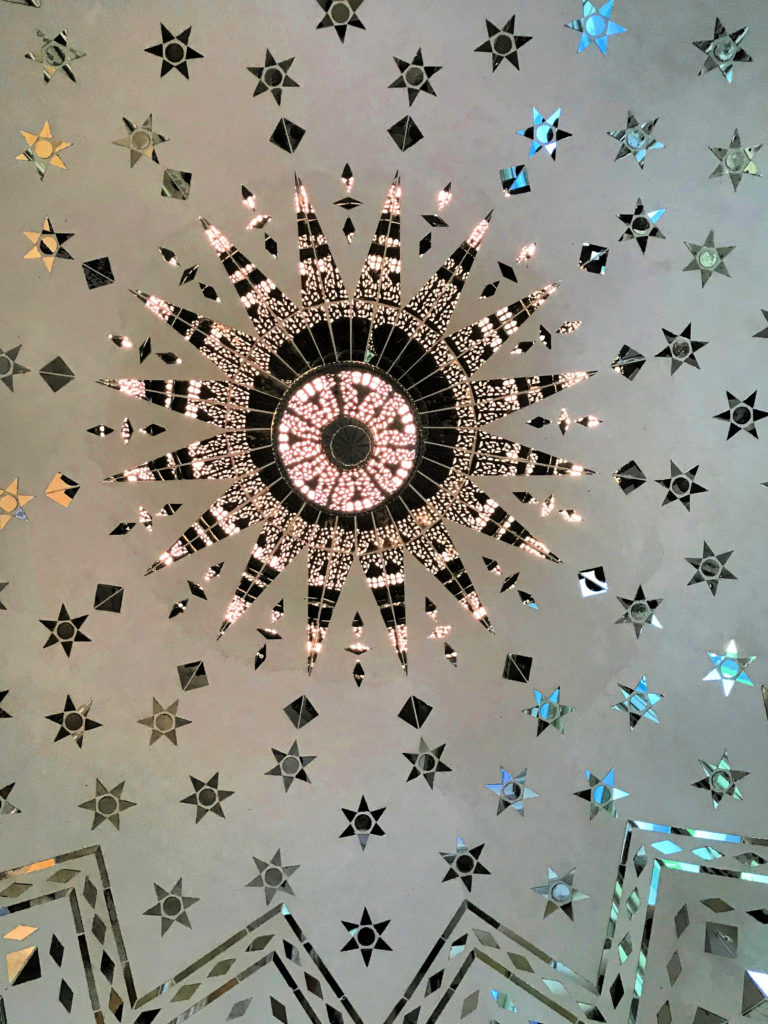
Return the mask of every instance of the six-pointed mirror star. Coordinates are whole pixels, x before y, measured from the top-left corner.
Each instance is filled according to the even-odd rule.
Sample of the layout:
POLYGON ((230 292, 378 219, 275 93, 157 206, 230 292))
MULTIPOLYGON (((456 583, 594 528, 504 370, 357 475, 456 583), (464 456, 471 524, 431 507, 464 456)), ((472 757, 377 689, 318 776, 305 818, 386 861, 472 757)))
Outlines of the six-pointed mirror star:
POLYGON ((608 40, 611 36, 626 32, 626 28, 610 20, 615 0, 611 0, 598 7, 588 0, 582 0, 583 6, 583 16, 566 24, 566 27, 580 32, 580 39, 577 53, 580 53, 594 43, 604 56, 606 55, 608 40))
POLYGON ((442 68, 438 66, 425 66, 421 48, 419 48, 411 62, 394 56, 394 60, 400 73, 398 77, 391 83, 390 88, 407 88, 409 106, 413 103, 421 91, 433 96, 436 94, 430 80, 442 68))
POLYGON ((712 39, 693 41, 693 45, 706 54, 705 62, 699 71, 699 75, 712 70, 719 69, 728 82, 732 81, 734 62, 751 62, 752 58, 740 45, 750 28, 744 26, 732 33, 728 33, 720 19, 716 17, 712 39))
POLYGON ((158 884, 154 883, 156 903, 143 913, 146 915, 159 917, 161 921, 161 936, 165 935, 169 928, 176 922, 190 929, 191 924, 186 910, 200 899, 184 895, 181 877, 171 890, 166 890, 158 884))
POLYGON ((726 175, 730 177, 734 192, 737 190, 743 176, 761 176, 753 156, 762 148, 762 144, 751 146, 743 146, 738 129, 735 129, 729 145, 721 148, 715 147, 708 147, 719 162, 710 175, 710 178, 726 175))
POLYGON ((281 60, 277 60, 267 48, 264 64, 260 66, 249 67, 248 71, 255 76, 258 80, 253 96, 257 96, 265 92, 269 91, 277 104, 281 104, 283 88, 299 87, 299 83, 289 76, 288 71, 296 58, 292 57, 281 60))
POLYGON ((532 107, 532 125, 524 129, 519 129, 516 133, 532 141, 529 150, 529 157, 534 156, 540 149, 544 149, 554 161, 556 159, 558 142, 563 139, 571 137, 571 133, 558 128, 561 115, 561 108, 557 108, 552 114, 545 118, 537 108, 532 107))
POLYGON ((562 875, 558 874, 549 866, 547 883, 532 887, 532 891, 546 897, 547 901, 544 912, 544 919, 557 909, 560 909, 573 921, 573 903, 590 898, 585 893, 577 889, 574 884, 575 867, 562 875))
POLYGON ((715 808, 717 808, 724 797, 728 796, 741 801, 743 797, 737 783, 750 774, 748 771, 731 768, 727 750, 724 750, 719 762, 712 763, 699 759, 699 763, 706 773, 703 778, 691 784, 695 787, 709 790, 715 808))
POLYGON ((486 788, 498 796, 497 811, 497 816, 511 806, 521 817, 525 814, 524 800, 538 797, 538 793, 526 787, 527 767, 514 776, 502 767, 500 767, 501 782, 493 784, 487 784, 486 788))
POLYGON ((753 683, 746 671, 750 664, 756 660, 756 655, 739 656, 737 642, 732 639, 725 644, 722 653, 707 651, 708 656, 712 662, 713 668, 701 681, 718 681, 723 689, 724 696, 728 696, 737 682, 752 688, 753 683))
POLYGON ((92 701, 77 706, 69 694, 66 698, 63 711, 45 717, 60 726, 54 739, 54 743, 68 737, 74 739, 78 747, 82 748, 85 733, 90 730, 101 727, 101 723, 89 717, 92 701))
POLYGON ((66 29, 62 30, 54 36, 49 38, 38 28, 37 35, 42 41, 38 51, 25 53, 25 57, 42 65, 44 81, 49 83, 57 71, 60 70, 74 83, 76 78, 71 66, 74 61, 86 56, 84 52, 78 50, 69 43, 66 29))
POLYGON ((659 723, 659 719, 654 707, 663 698, 663 694, 649 692, 646 676, 642 676, 635 688, 627 687, 622 684, 618 685, 624 699, 610 708, 628 714, 630 730, 634 730, 639 721, 643 718, 655 723, 659 723))
POLYGON ((709 343, 691 339, 692 324, 690 323, 678 334, 663 328, 661 328, 667 343, 665 347, 655 355, 660 358, 670 358, 670 374, 672 375, 684 364, 700 369, 695 353, 709 343))
POLYGON ((381 936, 389 924, 389 920, 374 923, 367 909, 363 908, 362 914, 359 922, 352 922, 342 921, 343 925, 347 930, 352 938, 342 947, 342 951, 359 950, 361 954, 366 967, 368 966, 374 949, 391 951, 391 948, 381 936))
POLYGON ((698 464, 687 471, 681 470, 675 463, 670 460, 670 475, 666 478, 659 478, 656 482, 667 489, 661 505, 666 505, 674 501, 679 501, 690 512, 690 498, 697 493, 705 493, 708 489, 694 481, 699 468, 698 464))
POLYGON ((128 148, 130 155, 130 166, 133 167, 143 156, 159 164, 156 148, 158 145, 168 141, 167 137, 153 130, 153 117, 150 112, 140 126, 123 117, 123 121, 128 133, 124 138, 112 141, 115 145, 128 148))
POLYGON ((357 12, 365 0, 316 0, 326 14, 317 25, 317 29, 328 28, 334 28, 339 39, 344 43, 348 27, 354 27, 365 30, 365 26, 358 16, 357 12))
POLYGON ((564 734, 564 727, 563 718, 575 709, 574 707, 560 703, 560 687, 556 687, 549 696, 545 696, 540 690, 534 688, 534 695, 536 702, 534 707, 523 709, 523 713, 537 720, 537 737, 551 725, 560 733, 564 734))
POLYGON ((91 811, 93 815, 91 830, 95 829, 105 821, 109 821, 115 829, 120 830, 120 815, 125 810, 136 806, 135 802, 123 799, 122 793, 126 783, 122 781, 110 789, 97 778, 95 782, 95 797, 78 805, 80 808, 91 811))
POLYGON ((298 869, 300 865, 283 865, 281 851, 279 847, 270 861, 263 861, 256 857, 252 857, 260 873, 246 885, 250 887, 263 888, 267 905, 269 905, 276 893, 295 895, 288 879, 298 869))
POLYGON ((515 35, 515 14, 500 28, 486 18, 487 40, 475 48, 475 52, 487 52, 491 54, 492 62, 492 71, 495 72, 502 62, 506 60, 519 70, 518 50, 533 38, 532 37, 515 35))
POLYGON ((693 258, 682 270, 687 271, 699 271, 701 275, 701 282, 703 288, 713 273, 717 273, 730 277, 730 274, 725 263, 725 258, 734 250, 736 246, 723 246, 719 247, 715 245, 714 233, 711 229, 707 235, 704 243, 700 245, 685 241, 685 245, 689 250, 693 258))
POLYGON ((177 35, 173 34, 165 25, 161 23, 161 42, 145 49, 145 52, 160 57, 162 61, 160 74, 161 78, 174 68, 185 78, 189 79, 188 60, 199 59, 204 56, 189 45, 191 26, 185 29, 177 35))
POLYGON ((620 241, 634 239, 643 253, 645 253, 649 238, 659 238, 664 240, 665 236, 657 226, 659 221, 667 210, 663 208, 647 212, 642 201, 639 197, 636 201, 634 212, 625 214, 617 214, 618 218, 626 227, 619 239, 620 241))
POLYGON ((664 148, 664 144, 655 138, 655 126, 658 120, 658 116, 649 121, 641 122, 630 109, 627 115, 627 122, 625 128, 608 131, 608 135, 620 142, 620 147, 614 159, 616 161, 631 154, 642 170, 647 153, 651 150, 664 148))
POLYGON ((13 379, 15 375, 25 374, 29 372, 28 367, 23 366, 18 360, 18 356, 22 346, 19 344, 4 351, 0 348, 0 380, 10 391, 14 391, 14 384, 13 379))
POLYGON ((686 557, 686 561, 696 569, 693 577, 689 581, 688 585, 702 582, 706 583, 713 596, 716 594, 720 580, 734 580, 738 578, 724 566, 734 552, 728 551, 716 555, 708 544, 704 541, 702 556, 698 558, 686 557))
POLYGON ((52 273, 54 260, 59 259, 71 260, 72 256, 63 246, 70 238, 74 237, 72 233, 56 232, 50 218, 46 217, 44 221, 40 232, 23 231, 29 241, 33 243, 33 247, 25 254, 24 259, 29 260, 41 259, 48 273, 52 273))
POLYGON ((449 870, 442 880, 443 882, 458 878, 467 890, 471 892, 474 875, 488 875, 492 873, 481 863, 479 859, 485 844, 480 844, 470 849, 459 835, 457 836, 455 852, 441 852, 440 854, 449 866, 449 870))
POLYGON ((194 806, 196 810, 195 824, 199 822, 209 811, 223 818, 225 815, 221 805, 223 801, 233 795, 233 791, 227 791, 219 787, 219 773, 215 772, 207 782, 189 775, 195 791, 179 802, 194 806))
POLYGON ((657 628, 663 628, 655 613, 656 608, 662 603, 663 598, 651 599, 646 598, 642 586, 638 586, 634 598, 617 598, 625 611, 616 624, 628 623, 633 627, 638 638, 644 626, 651 625, 657 628))
POLYGON ((275 748, 271 750, 277 763, 264 774, 282 777, 286 793, 296 779, 307 783, 311 781, 304 768, 315 759, 315 755, 300 755, 298 744, 294 741, 287 752, 283 752, 275 748))
POLYGON ((360 800, 357 810, 342 808, 343 813, 347 819, 348 825, 340 835, 340 838, 357 836, 362 850, 366 849, 368 841, 371 836, 384 836, 385 832, 378 823, 386 808, 381 808, 374 810, 369 808, 364 795, 360 800))
POLYGON ((58 154, 72 145, 72 143, 55 138, 48 121, 45 121, 38 133, 21 130, 22 135, 26 143, 26 147, 15 159, 31 162, 38 174, 39 178, 43 180, 49 167, 55 167, 66 170, 66 165, 58 154))
POLYGON ((75 616, 70 616, 64 604, 62 604, 56 620, 38 620, 49 630, 50 634, 43 647, 48 647, 57 643, 61 645, 67 657, 70 657, 73 645, 78 642, 90 642, 90 638, 80 630, 89 615, 75 616))
POLYGON ((588 784, 588 788, 573 794, 590 803, 589 814, 590 822, 602 810, 614 817, 619 816, 614 802, 629 796, 628 792, 621 790, 615 786, 614 781, 615 769, 611 768, 602 778, 592 773, 589 769, 584 769, 588 784))
POLYGON ((728 403, 728 409, 716 414, 713 418, 724 420, 729 423, 727 435, 727 440, 742 430, 754 437, 759 438, 755 423, 768 415, 768 411, 762 410, 755 406, 758 391, 754 391, 744 399, 738 399, 732 392, 726 391, 726 395, 728 403))

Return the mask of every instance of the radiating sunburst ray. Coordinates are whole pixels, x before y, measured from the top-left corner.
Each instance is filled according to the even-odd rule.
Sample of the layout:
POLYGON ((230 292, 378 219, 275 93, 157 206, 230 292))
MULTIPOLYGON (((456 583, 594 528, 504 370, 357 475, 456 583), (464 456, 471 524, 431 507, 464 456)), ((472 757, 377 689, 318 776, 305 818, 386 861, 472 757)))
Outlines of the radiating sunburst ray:
POLYGON ((441 523, 436 523, 417 537, 406 538, 407 549, 448 592, 487 629, 492 631, 491 622, 453 542, 441 523))
POLYGON ((469 527, 478 532, 494 538, 537 556, 557 563, 561 560, 542 542, 536 538, 497 502, 468 481, 460 496, 452 505, 446 516, 453 521, 469 527))
POLYGON ((253 466, 246 453, 253 442, 252 434, 239 429, 228 434, 219 434, 172 451, 107 478, 106 482, 130 482, 150 480, 176 481, 198 479, 241 479, 253 471, 253 466))
POLYGON ((249 606, 288 566, 307 545, 317 526, 302 519, 300 515, 291 513, 286 509, 278 507, 276 513, 264 526, 250 554, 248 562, 226 611, 218 636, 222 636, 245 612, 249 606))
MULTIPOLYGON (((295 341, 296 335, 308 330, 308 322, 302 311, 217 228, 204 218, 200 218, 206 237, 216 253, 263 343, 279 355, 279 362, 286 365, 286 380, 292 380, 297 371, 308 368, 316 362, 320 354, 315 345, 309 345, 309 352, 295 341)), ((279 369, 275 368, 276 375, 283 376, 279 369)))
POLYGON ((127 396, 140 399, 203 422, 209 422, 224 427, 246 427, 245 418, 249 408, 249 392, 245 389, 225 382, 213 380, 153 380, 129 378, 103 379, 97 382, 118 391, 127 396))
POLYGON ((400 238, 401 187, 398 173, 390 185, 368 253, 360 274, 353 300, 353 317, 364 322, 364 330, 356 332, 353 325, 350 356, 353 360, 368 361, 367 356, 372 356, 371 339, 376 329, 386 324, 393 325, 396 321, 400 310, 401 296, 401 261, 400 238))
POLYGON ((165 322, 206 357, 233 382, 280 396, 286 387, 281 380, 275 379, 270 371, 271 350, 256 337, 245 335, 216 321, 152 295, 139 291, 133 291, 134 295, 159 319, 165 322))
POLYGON ((471 384, 478 425, 483 425, 515 411, 522 409, 584 381, 595 371, 577 371, 551 375, 481 380, 471 384))
POLYGON ((146 573, 150 574, 175 563, 197 551, 202 550, 259 522, 270 513, 283 511, 280 505, 275 502, 268 488, 263 486, 258 475, 254 470, 253 476, 240 481, 229 488, 155 561, 146 573))
POLYGON ((313 321, 313 334, 327 330, 336 361, 346 358, 351 346, 351 311, 348 295, 341 276, 306 190, 299 178, 295 174, 295 204, 297 216, 300 279, 303 306, 311 317, 313 310, 325 320, 318 324, 313 321))
MULTIPOLYGON (((201 218, 207 237, 256 328, 253 336, 145 293, 136 293, 144 304, 213 362, 227 380, 103 380, 110 388, 220 428, 220 433, 114 475, 112 481, 215 479, 235 481, 150 567, 151 573, 250 527, 260 531, 224 616, 221 636, 306 548, 308 560, 307 662, 310 672, 316 662, 353 561, 357 557, 399 660, 406 671, 408 640, 405 604, 405 553, 409 553, 488 630, 492 624, 445 524, 456 523, 553 563, 560 560, 471 478, 478 476, 578 476, 590 472, 578 464, 481 430, 481 426, 587 379, 591 371, 473 381, 472 377, 556 291, 555 283, 543 287, 450 334, 446 332, 488 226, 489 214, 402 308, 400 296, 400 179, 394 176, 351 302, 303 184, 295 179, 302 303, 298 307, 215 227, 201 218)), ((506 353, 523 354, 533 343, 521 342, 506 353)))
MULTIPOLYGON (((541 306, 557 289, 558 285, 553 283, 544 288, 530 293, 518 301, 505 306, 446 337, 446 343, 457 356, 466 373, 471 374, 477 371, 520 327, 530 316, 534 315, 541 306)), ((507 350, 509 354, 518 354, 527 350, 533 343, 529 342, 526 349, 521 347, 515 350, 507 350)))
POLYGON ((313 547, 310 551, 307 571, 308 589, 307 639, 308 671, 312 671, 326 637, 332 616, 353 562, 355 550, 355 539, 353 530, 343 524, 338 516, 331 523, 318 530, 313 547))
POLYGON ((553 455, 483 431, 478 433, 478 441, 473 457, 471 473, 478 476, 524 476, 545 475, 549 476, 564 475, 572 476, 591 475, 593 471, 553 455))

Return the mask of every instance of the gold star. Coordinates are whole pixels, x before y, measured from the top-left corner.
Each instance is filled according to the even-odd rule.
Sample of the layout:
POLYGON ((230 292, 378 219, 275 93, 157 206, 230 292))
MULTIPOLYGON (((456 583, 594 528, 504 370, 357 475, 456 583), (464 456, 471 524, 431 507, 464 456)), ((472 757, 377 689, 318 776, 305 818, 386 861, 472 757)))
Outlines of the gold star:
POLYGON ((0 530, 4 529, 12 517, 25 520, 27 516, 23 511, 23 506, 33 499, 33 496, 20 494, 18 477, 10 483, 7 489, 0 488, 0 530))
POLYGON ((27 238, 33 243, 33 247, 25 255, 24 259, 42 259, 45 266, 49 273, 52 272, 54 258, 72 259, 71 255, 63 248, 63 243, 72 237, 72 233, 56 233, 49 218, 45 218, 41 232, 35 232, 23 231, 27 238))
POLYGON ((54 166, 66 170, 66 166, 63 161, 58 155, 61 151, 71 146, 71 142, 62 141, 53 137, 49 122, 46 121, 38 134, 20 130, 28 146, 25 150, 16 156, 16 160, 24 160, 32 162, 42 181, 49 166, 54 166))

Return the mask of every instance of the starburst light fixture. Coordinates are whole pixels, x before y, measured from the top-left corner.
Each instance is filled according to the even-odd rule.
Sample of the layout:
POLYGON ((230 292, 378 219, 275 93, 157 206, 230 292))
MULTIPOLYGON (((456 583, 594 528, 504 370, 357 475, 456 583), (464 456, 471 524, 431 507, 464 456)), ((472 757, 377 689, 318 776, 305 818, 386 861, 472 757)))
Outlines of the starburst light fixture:
MULTIPOLYGON (((403 668, 407 667, 404 554, 408 551, 488 630, 492 625, 444 523, 454 522, 556 563, 559 559, 474 482, 474 476, 583 475, 588 469, 481 429, 486 425, 588 379, 592 371, 474 380, 477 371, 557 289, 551 283, 451 334, 446 331, 489 224, 490 213, 404 306, 400 294, 400 181, 397 175, 390 186, 354 295, 350 299, 304 186, 295 179, 302 303, 298 307, 215 227, 202 219, 204 229, 256 329, 252 335, 142 292, 135 293, 147 308, 208 357, 227 380, 103 380, 106 386, 220 428, 213 436, 112 476, 109 481, 218 479, 232 484, 150 568, 151 573, 252 526, 256 535, 248 563, 224 616, 220 636, 305 548, 308 553, 307 655, 309 671, 313 668, 355 556, 359 561, 403 668)), ((506 354, 522 355, 534 342, 520 342, 506 354)))

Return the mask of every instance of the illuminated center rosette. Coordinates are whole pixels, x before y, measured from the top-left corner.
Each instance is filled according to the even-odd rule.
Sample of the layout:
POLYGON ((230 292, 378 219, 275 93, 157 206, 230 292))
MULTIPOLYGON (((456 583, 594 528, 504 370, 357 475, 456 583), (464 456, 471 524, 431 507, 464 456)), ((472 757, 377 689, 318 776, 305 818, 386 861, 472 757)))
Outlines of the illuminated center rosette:
POLYGON ((402 489, 410 477, 418 458, 420 441, 416 412, 404 391, 381 373, 372 372, 365 364, 347 363, 303 378, 287 395, 275 417, 273 432, 273 444, 288 480, 304 498, 327 511, 350 514, 369 511, 381 505, 402 489))

